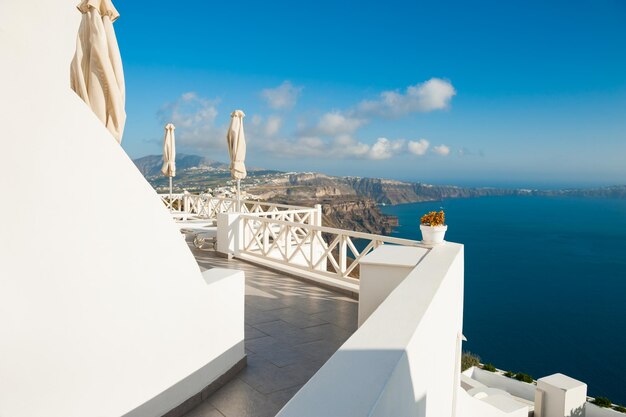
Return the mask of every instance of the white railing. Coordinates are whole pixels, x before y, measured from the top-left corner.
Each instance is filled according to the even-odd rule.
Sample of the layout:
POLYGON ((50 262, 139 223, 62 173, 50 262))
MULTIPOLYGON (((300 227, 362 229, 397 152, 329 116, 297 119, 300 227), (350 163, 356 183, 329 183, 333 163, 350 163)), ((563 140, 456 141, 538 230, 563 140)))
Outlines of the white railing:
POLYGON ((181 194, 173 194, 171 201, 168 193, 160 196, 171 211, 182 211, 199 218, 217 220, 219 214, 225 213, 230 214, 240 213, 235 224, 223 224, 223 235, 218 221, 218 247, 220 236, 224 236, 224 247, 222 251, 264 266, 283 270, 303 277, 340 285, 350 290, 358 292, 361 259, 376 248, 384 244, 424 247, 421 242, 410 240, 332 228, 322 226, 321 206, 317 204, 314 208, 246 200, 238 201, 232 198, 214 197, 207 195, 181 194), (236 240, 231 237, 240 236, 236 240))
POLYGON ((183 200, 184 194, 180 193, 175 194, 159 194, 162 201, 165 205, 167 209, 174 212, 178 212, 183 211, 184 205, 183 200))
POLYGON ((160 197, 168 209, 173 212, 184 212, 197 217, 205 219, 216 219, 218 214, 223 213, 234 213, 239 212, 249 214, 253 214, 277 220, 299 223, 305 223, 313 225, 321 225, 321 206, 312 207, 314 208, 247 200, 238 201, 232 198, 214 197, 207 195, 183 194, 172 194, 171 199, 169 194, 161 194, 160 197))
POLYGON ((406 246, 423 246, 420 242, 416 241, 326 227, 300 222, 286 221, 268 216, 250 215, 241 214, 239 224, 241 240, 236 256, 242 257, 256 263, 264 264, 271 267, 286 266, 293 272, 311 277, 330 278, 358 285, 359 267, 361 259, 374 249, 384 244, 390 244, 406 246))

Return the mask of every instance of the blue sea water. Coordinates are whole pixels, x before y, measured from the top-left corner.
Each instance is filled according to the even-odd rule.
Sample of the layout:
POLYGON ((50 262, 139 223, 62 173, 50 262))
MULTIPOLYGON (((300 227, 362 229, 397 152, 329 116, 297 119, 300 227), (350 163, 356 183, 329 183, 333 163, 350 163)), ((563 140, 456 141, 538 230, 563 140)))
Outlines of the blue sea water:
POLYGON ((398 216, 400 225, 394 232, 394 236, 421 240, 418 217, 427 211, 445 209, 448 227, 446 240, 463 243, 465 247, 465 290, 464 333, 467 338, 463 348, 479 355, 483 361, 502 369, 527 373, 537 378, 560 372, 588 383, 588 395, 607 397, 616 403, 626 404, 626 200, 535 197, 487 197, 470 199, 452 199, 441 202, 419 203, 382 207, 384 213, 398 216))

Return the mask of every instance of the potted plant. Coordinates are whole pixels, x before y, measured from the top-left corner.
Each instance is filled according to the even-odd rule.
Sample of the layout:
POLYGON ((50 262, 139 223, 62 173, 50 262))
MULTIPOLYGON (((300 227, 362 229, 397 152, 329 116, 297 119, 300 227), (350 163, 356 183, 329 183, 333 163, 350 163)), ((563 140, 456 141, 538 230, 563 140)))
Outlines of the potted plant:
POLYGON ((433 211, 426 214, 421 217, 420 228, 422 235, 422 240, 424 244, 434 245, 443 243, 446 231, 447 231, 447 225, 445 225, 445 214, 443 210, 439 211, 440 212, 433 211))

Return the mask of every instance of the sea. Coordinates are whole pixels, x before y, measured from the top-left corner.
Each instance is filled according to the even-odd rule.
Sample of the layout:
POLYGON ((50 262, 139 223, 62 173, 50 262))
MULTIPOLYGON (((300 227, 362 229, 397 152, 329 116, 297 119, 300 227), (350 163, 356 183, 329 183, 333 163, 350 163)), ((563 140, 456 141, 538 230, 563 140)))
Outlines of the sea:
POLYGON ((484 363, 490 363, 500 369, 531 374, 535 379, 559 372, 588 383, 588 395, 607 397, 615 403, 626 405, 626 200, 581 198, 516 196, 459 199, 381 207, 384 213, 398 217, 399 223, 392 236, 421 240, 418 221, 424 212, 445 209, 447 228, 446 240, 465 244, 464 334, 467 339, 463 349, 479 355, 484 363))

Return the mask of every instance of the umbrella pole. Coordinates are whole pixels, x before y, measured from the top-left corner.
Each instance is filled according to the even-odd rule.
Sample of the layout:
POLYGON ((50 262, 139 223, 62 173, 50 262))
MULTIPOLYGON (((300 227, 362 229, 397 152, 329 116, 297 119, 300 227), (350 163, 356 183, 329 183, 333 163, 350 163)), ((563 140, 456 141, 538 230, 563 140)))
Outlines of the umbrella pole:
POLYGON ((170 175, 169 180, 169 190, 170 200, 170 204, 172 201, 172 178, 170 175))
POLYGON ((237 179, 237 211, 240 212, 241 212, 241 205, 240 186, 240 179, 237 179))

